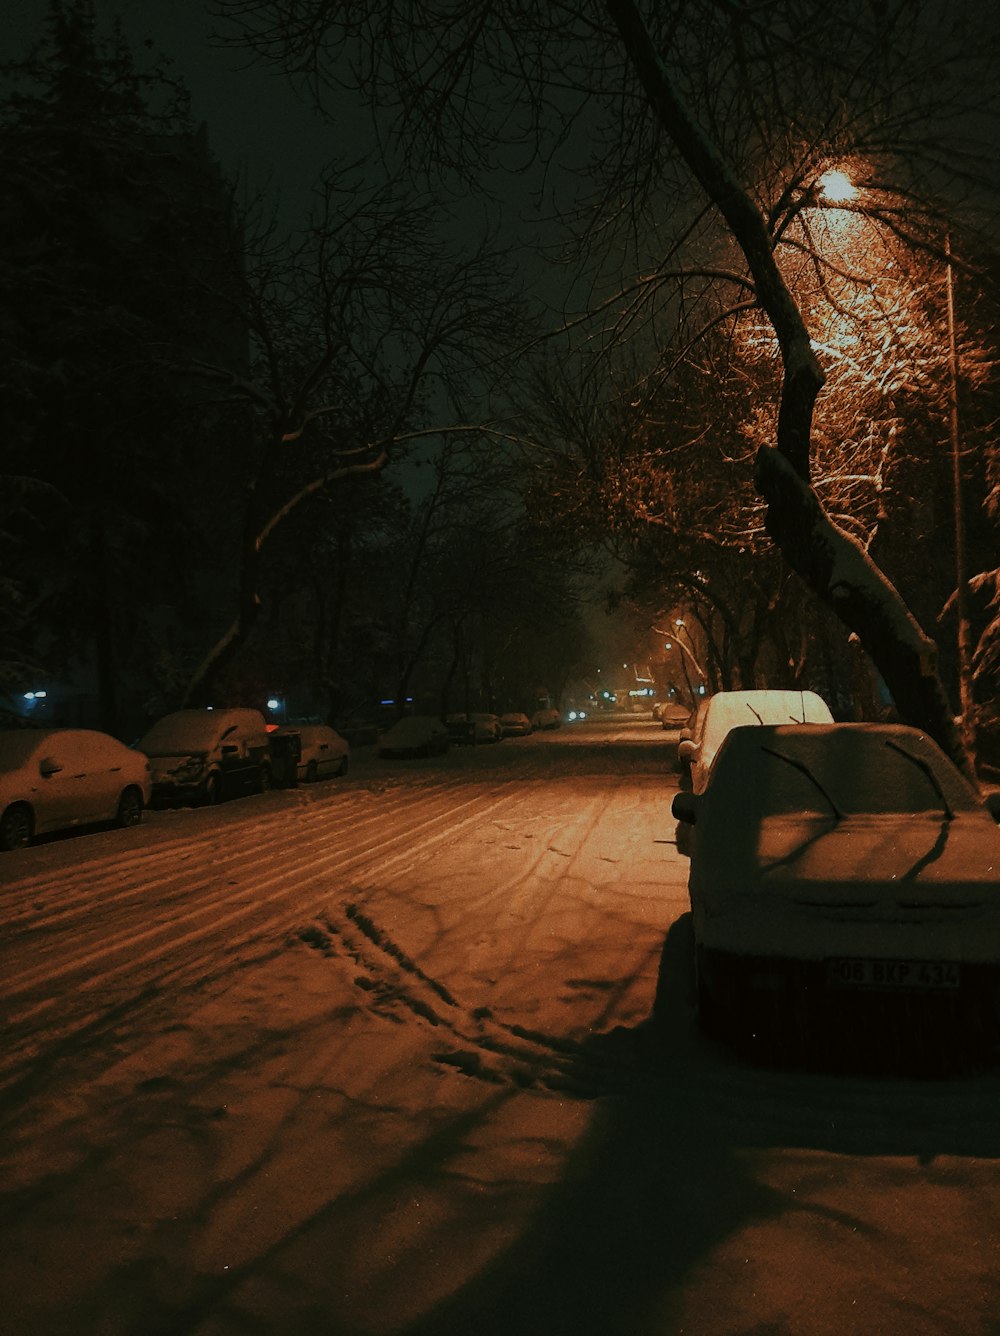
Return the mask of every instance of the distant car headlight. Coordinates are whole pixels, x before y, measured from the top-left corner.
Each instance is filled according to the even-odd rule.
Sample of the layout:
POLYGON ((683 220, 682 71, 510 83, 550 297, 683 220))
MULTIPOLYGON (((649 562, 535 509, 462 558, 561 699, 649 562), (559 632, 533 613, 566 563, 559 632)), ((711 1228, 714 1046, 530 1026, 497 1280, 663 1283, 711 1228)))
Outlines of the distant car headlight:
POLYGON ((186 760, 173 772, 176 779, 185 783, 199 779, 204 769, 205 763, 203 759, 198 757, 191 757, 186 760))

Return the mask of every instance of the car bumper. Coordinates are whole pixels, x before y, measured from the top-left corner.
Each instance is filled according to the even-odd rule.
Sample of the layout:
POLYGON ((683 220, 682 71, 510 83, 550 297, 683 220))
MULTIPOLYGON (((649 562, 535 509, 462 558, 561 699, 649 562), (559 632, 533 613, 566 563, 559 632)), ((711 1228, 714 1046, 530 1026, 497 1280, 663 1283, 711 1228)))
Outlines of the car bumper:
POLYGON ((177 782, 165 780, 154 782, 152 786, 151 799, 151 805, 166 805, 189 804, 197 801, 203 793, 204 780, 200 780, 193 782, 177 782))
POLYGON ((773 1038, 809 1042, 834 1035, 861 1048, 869 1037, 882 1042, 889 1034, 897 1044, 973 1048, 978 1051, 1000 1052, 1000 962, 831 956, 807 961, 764 955, 745 955, 701 946, 697 948, 700 989, 733 1038, 748 1040, 773 1038))

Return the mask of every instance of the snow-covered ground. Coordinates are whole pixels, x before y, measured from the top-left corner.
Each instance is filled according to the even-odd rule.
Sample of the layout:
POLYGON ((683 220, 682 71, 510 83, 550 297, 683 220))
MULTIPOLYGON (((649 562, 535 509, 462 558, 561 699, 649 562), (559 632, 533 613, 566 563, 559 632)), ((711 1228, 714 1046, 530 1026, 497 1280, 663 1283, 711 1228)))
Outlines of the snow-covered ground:
POLYGON ((1000 1073, 927 1080, 756 1069, 698 1035, 692 1016, 685 863, 673 847, 674 735, 643 719, 584 725, 424 761, 386 762, 357 751, 349 779, 241 800, 213 810, 150 813, 141 828, 62 838, 0 859, 0 978, 5 1040, 0 1058, 0 1330, 13 1336, 247 1336, 251 1333, 438 1336, 674 1336, 995 1333, 1000 1329, 1000 1073))

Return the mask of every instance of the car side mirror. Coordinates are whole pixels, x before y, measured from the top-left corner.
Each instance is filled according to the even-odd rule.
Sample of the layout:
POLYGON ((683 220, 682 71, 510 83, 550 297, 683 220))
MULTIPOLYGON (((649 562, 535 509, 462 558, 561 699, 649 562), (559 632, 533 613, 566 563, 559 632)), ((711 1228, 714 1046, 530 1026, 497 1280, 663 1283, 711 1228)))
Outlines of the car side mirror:
POLYGON ((986 796, 985 805, 995 821, 1000 825, 1000 791, 993 791, 986 796))
POLYGON ((46 757, 41 760, 39 767, 40 772, 43 777, 48 777, 63 770, 63 766, 51 757, 46 757))
POLYGON ((694 758, 698 750, 697 745, 691 738, 685 738, 679 742, 678 749, 678 759, 682 762, 691 762, 694 758))
POLYGON ((677 821, 692 825, 696 824, 699 801, 698 796, 690 792, 682 791, 674 795, 671 806, 671 813, 677 821))

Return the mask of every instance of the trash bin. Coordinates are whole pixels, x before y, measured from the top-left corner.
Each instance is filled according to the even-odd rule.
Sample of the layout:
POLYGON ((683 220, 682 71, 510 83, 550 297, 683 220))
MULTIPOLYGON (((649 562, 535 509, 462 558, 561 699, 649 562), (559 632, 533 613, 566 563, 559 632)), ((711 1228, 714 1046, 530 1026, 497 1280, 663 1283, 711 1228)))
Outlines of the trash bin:
POLYGON ((301 736, 296 732, 271 733, 269 740, 271 763, 271 782, 277 787, 292 787, 297 784, 299 762, 301 755, 301 736))

